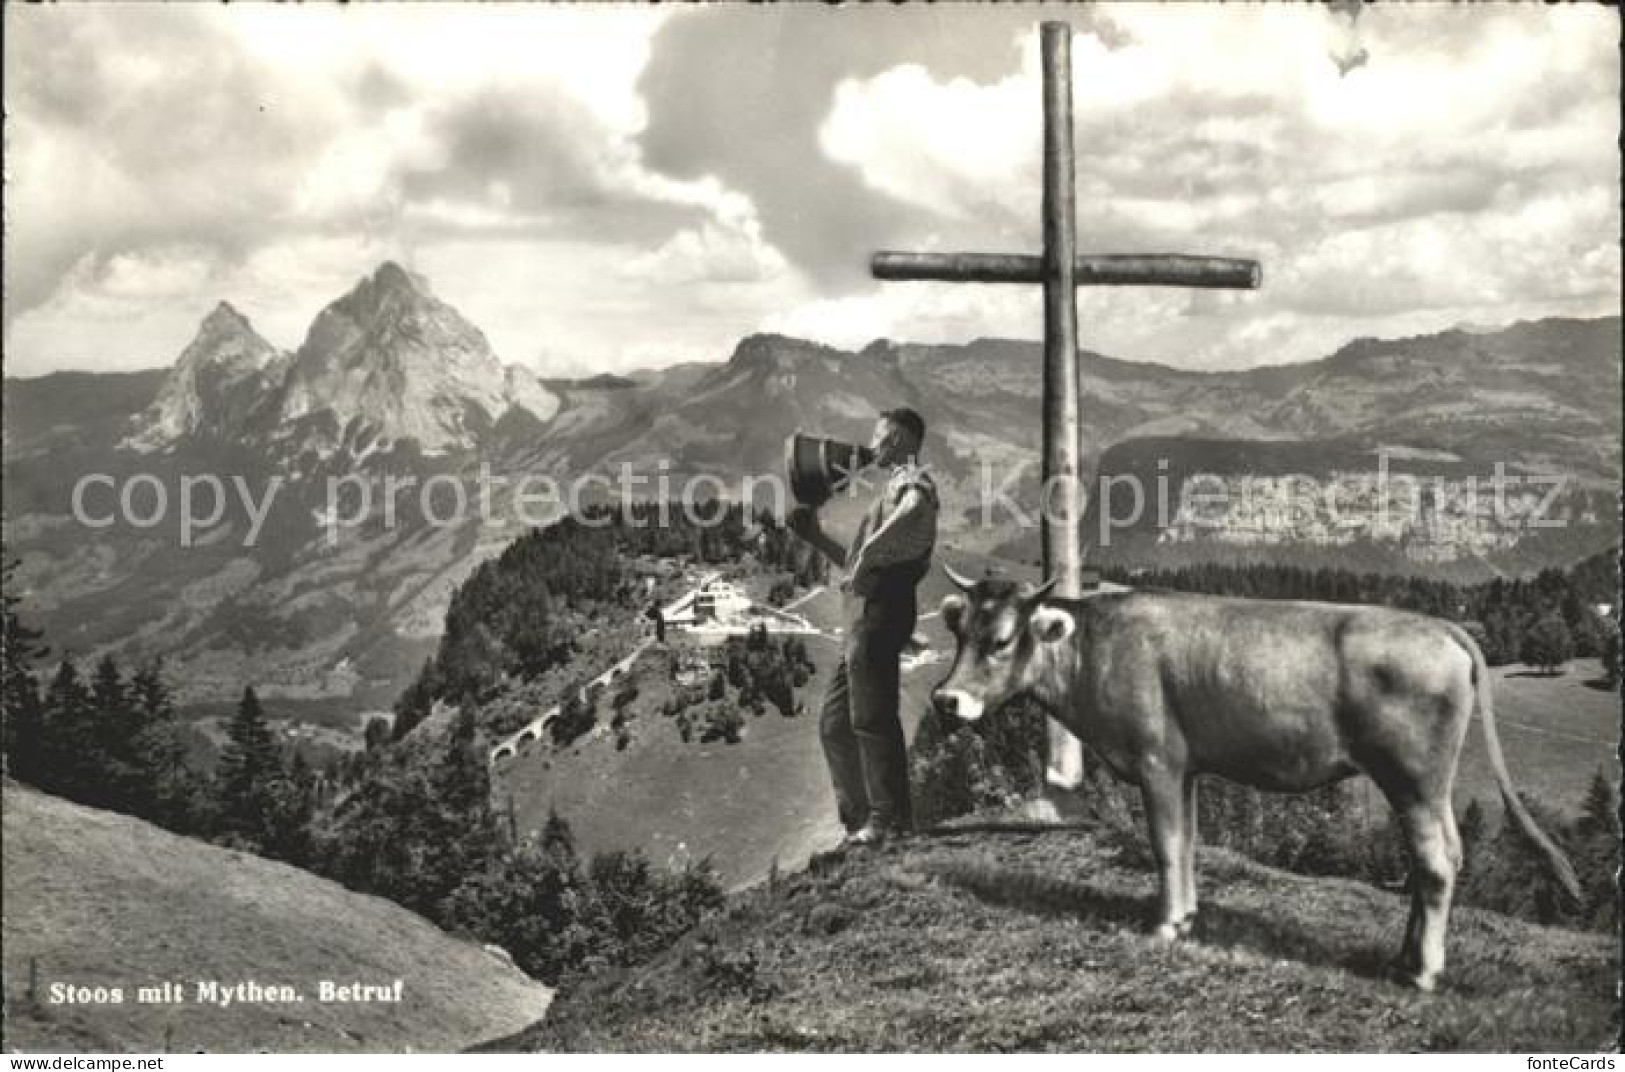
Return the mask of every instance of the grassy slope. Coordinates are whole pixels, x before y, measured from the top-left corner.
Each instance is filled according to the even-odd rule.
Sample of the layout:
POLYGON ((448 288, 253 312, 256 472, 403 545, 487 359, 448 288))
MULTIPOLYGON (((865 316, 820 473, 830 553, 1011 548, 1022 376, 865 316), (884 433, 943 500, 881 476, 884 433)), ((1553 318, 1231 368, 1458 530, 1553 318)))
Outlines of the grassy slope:
MULTIPOLYGON (((814 714, 787 720, 771 708, 761 718, 748 718, 740 744, 683 742, 673 721, 659 715, 657 705, 667 694, 661 682, 646 675, 638 678, 643 695, 633 706, 632 744, 618 752, 607 730, 608 703, 601 704, 600 729, 559 752, 541 741, 499 767, 494 788, 500 805, 511 795, 520 831, 538 830, 553 807, 569 821, 581 848, 590 852, 639 847, 657 864, 710 857, 724 883, 737 884, 764 875, 777 856, 783 867, 838 837, 827 780, 822 771, 814 714)), ((808 686, 814 690, 829 676, 825 659, 819 658, 821 669, 808 686)), ((802 691, 810 709, 816 692, 802 691)))
MULTIPOLYGON (((806 713, 788 720, 770 706, 761 718, 748 717, 740 744, 683 742, 674 722, 657 713, 668 689, 654 672, 637 676, 641 693, 633 705, 632 744, 618 752, 607 728, 609 704, 600 704, 600 728, 560 752, 541 741, 496 768, 494 791, 501 806, 511 794, 520 831, 539 829, 552 807, 569 821, 580 845, 589 852, 641 846, 656 863, 710 857, 725 885, 736 886, 763 878, 777 859, 780 869, 800 867, 810 854, 839 840, 833 796, 818 735, 818 711, 840 649, 831 639, 810 638, 807 645, 817 669, 797 695, 806 713)), ((912 732, 941 664, 904 675, 906 727, 912 732)))
POLYGON ((476 945, 447 936, 421 918, 379 898, 361 895, 294 868, 176 836, 134 819, 78 806, 7 783, 4 790, 4 957, 8 1050, 156 1051, 166 1044, 174 1051, 444 1051, 501 1034, 536 1019, 551 992, 476 945), (135 987, 170 980, 191 984, 206 979, 294 985, 307 994, 304 1004, 144 1005, 135 1003, 135 987), (29 1005, 25 998, 29 958, 37 958, 42 997, 52 982, 125 988, 123 1005, 29 1005), (315 999, 317 981, 389 983, 404 980, 402 1004, 322 1004, 315 999))
POLYGON ((1353 882, 1305 879, 1267 869, 1220 850, 1203 850, 1199 864, 1204 901, 1198 941, 1164 948, 1140 933, 1152 892, 1151 875, 1139 849, 1115 850, 1087 832, 964 833, 921 839, 871 857, 815 863, 813 870, 736 897, 726 918, 714 919, 644 969, 562 992, 545 1020, 490 1050, 1155 1051, 1475 1050, 1587 1052, 1618 1045, 1618 948, 1602 937, 1530 925, 1476 910, 1457 910, 1451 923, 1449 970, 1440 993, 1421 996, 1384 981, 1381 967, 1397 946, 1405 914, 1401 897, 1353 882), (751 957, 755 969, 718 970, 751 957))

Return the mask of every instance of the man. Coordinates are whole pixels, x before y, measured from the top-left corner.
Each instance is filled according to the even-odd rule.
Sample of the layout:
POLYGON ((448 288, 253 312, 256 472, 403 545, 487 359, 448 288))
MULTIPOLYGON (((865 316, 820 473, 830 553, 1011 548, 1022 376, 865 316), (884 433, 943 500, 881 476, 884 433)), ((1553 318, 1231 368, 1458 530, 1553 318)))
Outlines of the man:
POLYGON ((814 510, 797 506, 788 519, 791 530, 845 571, 845 650, 824 700, 820 730, 848 846, 876 847, 912 826, 905 740, 899 713, 900 655, 913 633, 917 612, 915 588, 927 571, 935 539, 939 503, 936 488, 918 460, 925 430, 924 420, 913 409, 897 408, 880 414, 870 442, 876 465, 890 472, 886 483, 861 521, 849 548, 844 548, 824 532, 814 510))

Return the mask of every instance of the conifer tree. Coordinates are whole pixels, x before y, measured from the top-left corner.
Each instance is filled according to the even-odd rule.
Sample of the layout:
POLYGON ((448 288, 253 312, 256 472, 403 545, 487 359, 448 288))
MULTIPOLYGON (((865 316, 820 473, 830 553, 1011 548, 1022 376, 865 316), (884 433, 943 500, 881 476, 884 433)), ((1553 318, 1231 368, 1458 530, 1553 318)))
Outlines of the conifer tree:
POLYGON ((40 787, 73 800, 90 804, 95 798, 99 783, 98 764, 99 743, 95 737, 95 712, 90 691, 71 658, 63 658, 46 690, 42 717, 40 787))
POLYGON ((446 910, 443 901, 470 875, 483 871, 502 851, 501 823, 490 803, 489 770, 477 747, 477 727, 474 706, 465 702, 445 739, 440 757, 425 776, 406 772, 396 806, 384 816, 385 825, 393 828, 387 836, 399 847, 406 864, 403 872, 388 876, 387 881, 395 889, 387 895, 409 898, 412 906, 436 919, 446 910))
POLYGON ((95 761, 99 774, 95 791, 96 802, 111 809, 134 814, 140 799, 142 776, 136 744, 141 728, 141 723, 115 659, 110 653, 99 661, 93 673, 90 689, 94 720, 92 734, 97 744, 95 761))
POLYGON ((0 628, 0 727, 3 731, 0 747, 4 750, 6 772, 20 780, 37 783, 41 773, 44 726, 39 684, 33 672, 33 664, 48 652, 41 642, 42 634, 22 621, 20 615, 21 599, 14 594, 13 577, 18 561, 7 558, 0 573, 0 594, 3 598, 3 624, 0 628))
POLYGON ((577 861, 577 854, 574 836, 567 822, 559 814, 555 808, 550 807, 549 813, 542 830, 539 844, 542 852, 574 867, 577 861))
POLYGON ((1619 795, 1612 781, 1600 767, 1594 775, 1582 805, 1580 818, 1575 825, 1576 857, 1574 862, 1587 887, 1583 912, 1592 926, 1599 930, 1618 931, 1620 891, 1617 878, 1620 866, 1621 829, 1619 795))
POLYGON ((282 778, 284 773, 279 749, 266 722, 259 700, 252 686, 247 686, 228 730, 228 741, 222 753, 216 775, 216 795, 221 833, 245 840, 252 846, 263 846, 268 835, 271 818, 273 782, 282 778))
POLYGON ((134 812, 177 832, 202 835, 209 833, 212 805, 207 778, 187 763, 186 729, 179 722, 161 661, 153 661, 138 668, 132 675, 128 687, 129 702, 136 713, 140 727, 134 746, 142 779, 134 812))

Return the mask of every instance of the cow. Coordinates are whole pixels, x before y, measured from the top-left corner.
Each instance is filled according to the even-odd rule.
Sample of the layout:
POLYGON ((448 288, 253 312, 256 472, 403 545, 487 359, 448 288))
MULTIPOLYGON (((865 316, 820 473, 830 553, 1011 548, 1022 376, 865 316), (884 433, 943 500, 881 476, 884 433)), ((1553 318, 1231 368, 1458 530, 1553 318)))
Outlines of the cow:
POLYGON ((1477 702, 1488 758, 1509 815, 1545 859, 1570 898, 1580 897, 1574 868, 1532 818, 1513 789, 1497 738, 1485 659, 1470 634, 1454 623, 1386 607, 1245 599, 1152 590, 1125 590, 1075 599, 1052 596, 1053 581, 1033 589, 1006 579, 971 580, 944 567, 960 592, 944 599, 941 617, 958 642, 952 668, 931 695, 939 714, 973 722, 1017 696, 1030 697, 1095 751, 1117 777, 1140 788, 1160 884, 1154 935, 1167 941, 1190 935, 1197 907, 1194 867, 1197 776, 1210 774, 1268 791, 1303 792, 1359 773, 1373 778, 1401 820, 1412 859, 1410 916, 1395 969, 1400 980, 1422 990, 1432 990, 1444 965, 1444 933, 1462 851, 1451 800, 1458 757, 1477 702))

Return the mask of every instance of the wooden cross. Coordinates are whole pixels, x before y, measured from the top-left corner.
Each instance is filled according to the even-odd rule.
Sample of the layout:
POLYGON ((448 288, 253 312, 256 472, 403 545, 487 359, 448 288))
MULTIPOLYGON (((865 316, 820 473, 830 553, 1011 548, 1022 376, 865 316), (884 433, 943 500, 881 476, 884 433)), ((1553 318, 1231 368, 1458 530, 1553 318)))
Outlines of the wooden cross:
MULTIPOLYGON (((1043 486, 1041 544, 1045 578, 1056 580, 1056 594, 1074 598, 1083 594, 1083 487, 1076 301, 1076 286, 1172 286, 1253 290, 1261 284, 1261 266, 1253 260, 1169 255, 1094 256, 1076 254, 1070 27, 1065 22, 1046 22, 1041 25, 1044 131, 1043 154, 1043 255, 881 252, 873 256, 870 269, 877 279, 993 283, 1043 283, 1045 301, 1045 360, 1043 382, 1043 486)), ((1050 774, 1055 782, 1082 780, 1082 747, 1064 728, 1050 722, 1050 774)))

